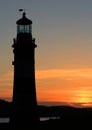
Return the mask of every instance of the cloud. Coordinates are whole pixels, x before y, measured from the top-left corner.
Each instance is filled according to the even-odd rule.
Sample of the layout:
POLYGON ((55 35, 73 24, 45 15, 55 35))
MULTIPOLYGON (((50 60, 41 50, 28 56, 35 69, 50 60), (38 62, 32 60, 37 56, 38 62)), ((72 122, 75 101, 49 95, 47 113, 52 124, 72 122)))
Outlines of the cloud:
POLYGON ((5 74, 0 75, 0 82, 2 82, 5 81, 3 82, 7 81, 11 81, 13 78, 13 72, 12 71, 8 71, 10 72, 6 72, 5 74))
POLYGON ((12 71, 10 71, 5 73, 1 75, 0 76, 0 98, 3 97, 11 97, 12 96, 12 92, 13 80, 13 75, 12 71))
POLYGON ((91 107, 92 109, 92 102, 87 102, 89 103, 83 102, 76 102, 78 103, 73 102, 68 104, 71 106, 73 106, 81 108, 84 107, 91 107))
MULTIPOLYGON (((34 75, 36 75, 36 79, 52 79, 56 78, 63 79, 69 79, 67 80, 71 79, 69 80, 74 79, 92 79, 92 69, 53 69, 49 70, 36 70, 36 74, 34 75)), ((1 75, 0 76, 0 83, 10 82, 13 81, 13 72, 11 71, 7 72, 5 74, 1 75)))
POLYGON ((39 79, 43 79, 56 78, 60 78, 69 80, 74 79, 92 79, 92 69, 54 69, 50 70, 37 70, 36 73, 36 78, 39 79))
POLYGON ((0 76, 0 90, 4 90, 7 89, 7 90, 12 88, 13 80, 13 74, 10 70, 10 72, 8 72, 0 76))

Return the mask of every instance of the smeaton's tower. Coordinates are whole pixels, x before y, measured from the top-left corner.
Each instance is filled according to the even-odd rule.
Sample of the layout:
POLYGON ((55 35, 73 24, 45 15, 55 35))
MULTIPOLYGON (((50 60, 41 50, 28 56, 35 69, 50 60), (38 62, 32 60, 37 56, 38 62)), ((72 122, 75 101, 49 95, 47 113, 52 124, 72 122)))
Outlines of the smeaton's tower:
POLYGON ((26 15, 25 11, 23 11, 23 15, 21 19, 20 19, 16 22, 17 26, 17 35, 12 46, 13 47, 14 59, 13 63, 14 67, 14 81, 13 92, 12 109, 13 110, 11 115, 10 122, 14 128, 33 128, 38 125, 39 119, 37 107, 36 91, 35 76, 35 48, 38 46, 35 44, 35 40, 32 36, 32 21, 26 17, 26 15))

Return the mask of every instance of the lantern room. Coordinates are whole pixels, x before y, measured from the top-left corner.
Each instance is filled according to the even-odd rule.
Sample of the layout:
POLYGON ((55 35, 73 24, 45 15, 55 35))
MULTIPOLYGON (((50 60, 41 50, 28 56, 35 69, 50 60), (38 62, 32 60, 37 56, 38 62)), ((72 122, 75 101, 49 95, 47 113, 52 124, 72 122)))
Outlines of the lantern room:
POLYGON ((16 22, 17 26, 17 34, 22 33, 32 34, 32 21, 26 17, 26 13, 24 12, 23 11, 23 15, 21 19, 20 19, 16 22))

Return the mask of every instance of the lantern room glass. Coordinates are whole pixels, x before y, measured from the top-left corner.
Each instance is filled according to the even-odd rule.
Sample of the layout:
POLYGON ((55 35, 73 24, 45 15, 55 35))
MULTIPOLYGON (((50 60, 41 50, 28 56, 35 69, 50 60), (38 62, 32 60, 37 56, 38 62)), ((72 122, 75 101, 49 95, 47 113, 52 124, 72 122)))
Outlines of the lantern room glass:
POLYGON ((20 33, 27 33, 31 34, 32 32, 32 28, 31 24, 29 25, 17 25, 17 31, 18 35, 20 33))

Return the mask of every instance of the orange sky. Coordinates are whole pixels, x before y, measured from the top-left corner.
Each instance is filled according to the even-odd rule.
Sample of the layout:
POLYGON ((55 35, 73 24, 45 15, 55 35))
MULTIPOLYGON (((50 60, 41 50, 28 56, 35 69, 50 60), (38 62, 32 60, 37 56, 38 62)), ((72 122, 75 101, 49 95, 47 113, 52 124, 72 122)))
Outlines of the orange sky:
POLYGON ((37 82, 37 84, 38 100, 42 101, 61 102, 67 103, 73 105, 73 104, 78 106, 88 106, 89 103, 91 106, 92 96, 92 69, 59 69, 57 70, 44 70, 46 71, 41 70, 36 72, 37 82))
MULTIPOLYGON (((89 69, 64 69, 40 70, 36 70, 36 82, 37 100, 39 102, 61 102, 61 103, 75 106, 80 107, 87 106, 91 106, 92 98, 92 70, 91 68, 89 69)), ((10 99, 8 98, 12 97, 13 83, 13 71, 8 72, 0 76, 0 97, 6 99, 10 99)))
POLYGON ((39 0, 18 0, 14 1, 12 0, 6 1, 2 0, 0 6, 0 63, 0 98, 7 99, 7 100, 11 99, 12 95, 13 87, 13 69, 12 62, 14 59, 13 48, 11 47, 13 43, 13 38, 16 38, 17 30, 16 21, 21 18, 21 13, 18 11, 20 7, 25 7, 27 17, 32 20, 33 24, 32 25, 32 34, 33 38, 36 38, 36 43, 37 47, 35 50, 36 76, 36 80, 37 98, 38 102, 56 102, 54 103, 73 105, 79 107, 87 106, 91 106, 92 98, 92 40, 92 0, 86 0, 84 3, 84 0, 39 0))

